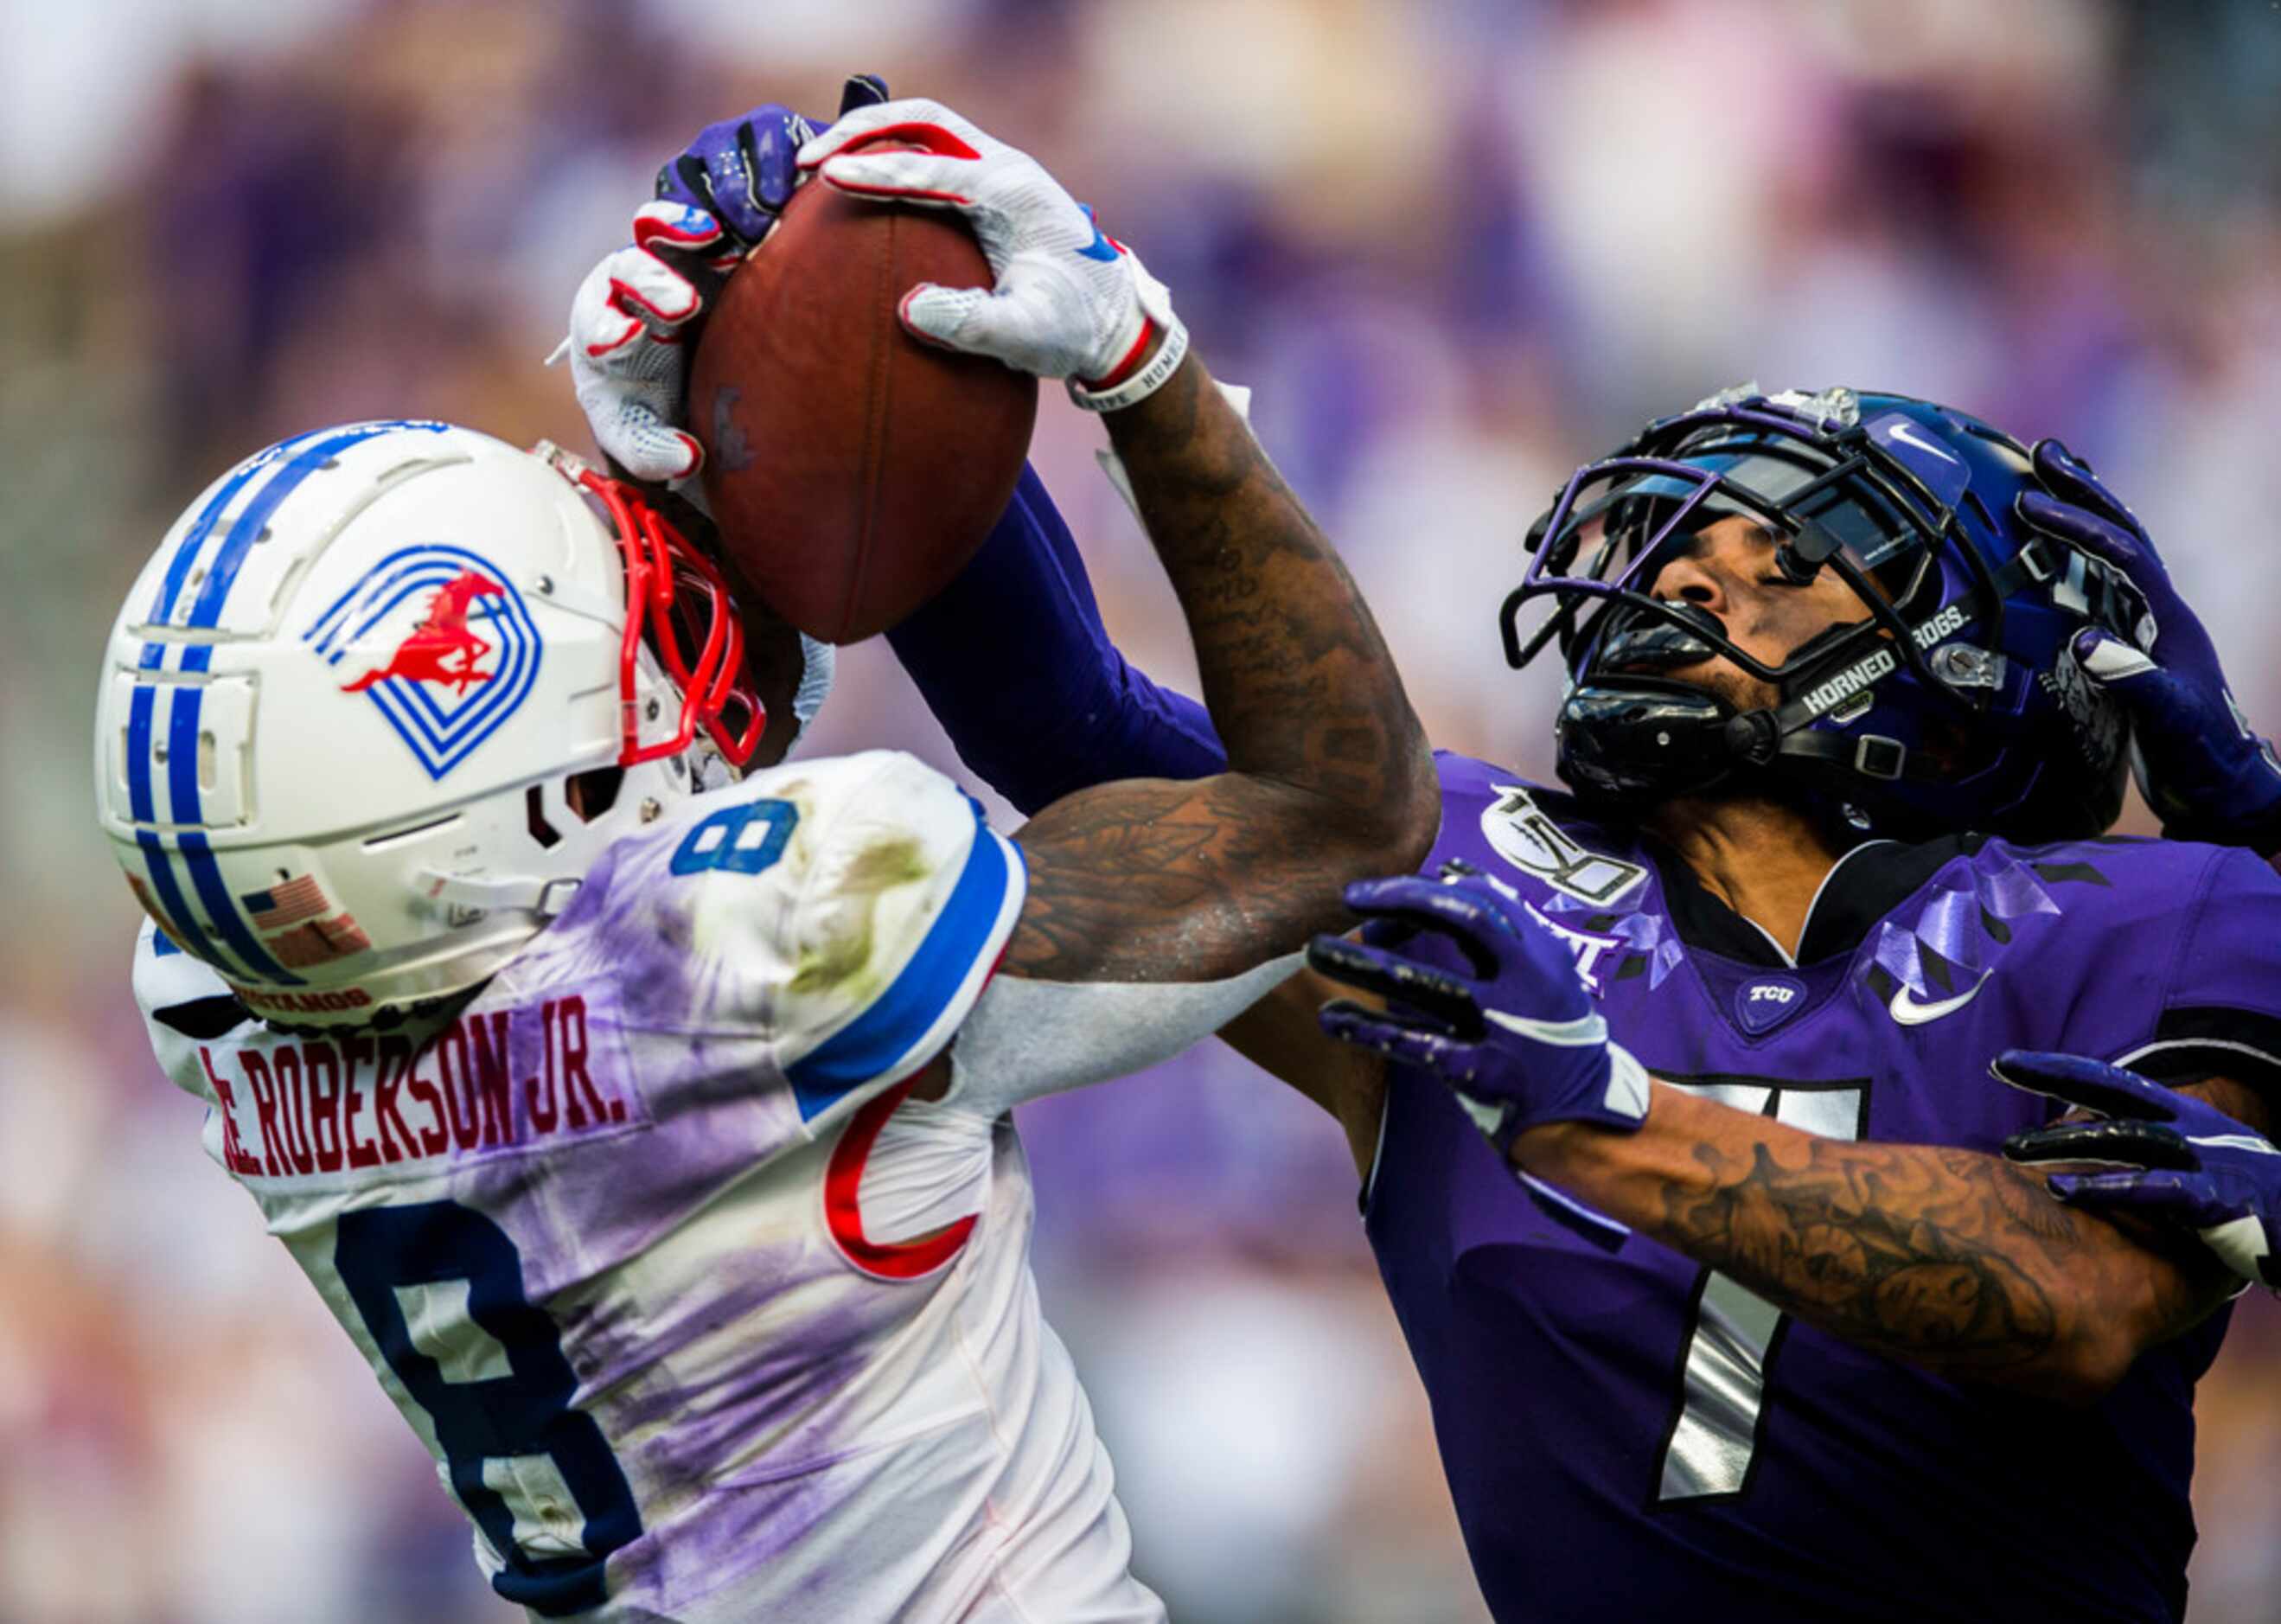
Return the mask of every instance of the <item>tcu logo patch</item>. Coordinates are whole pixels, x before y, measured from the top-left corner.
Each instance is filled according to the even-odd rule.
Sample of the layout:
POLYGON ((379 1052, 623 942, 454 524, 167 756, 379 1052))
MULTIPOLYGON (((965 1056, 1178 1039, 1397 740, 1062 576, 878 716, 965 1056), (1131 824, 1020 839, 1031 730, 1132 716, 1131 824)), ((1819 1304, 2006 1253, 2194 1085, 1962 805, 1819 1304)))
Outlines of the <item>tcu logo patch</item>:
POLYGON ((1740 986, 1736 996, 1736 1017, 1745 1031, 1754 1035, 1767 1032, 1802 1007, 1806 991, 1804 982, 1793 977, 1777 974, 1759 977, 1740 986))
POLYGON ((391 553, 324 611, 304 634, 304 640, 339 676, 342 692, 363 694, 375 706, 433 779, 440 779, 470 754, 519 708, 535 684, 543 643, 522 597, 502 574, 468 549, 426 543, 391 553))
POLYGON ((1628 890, 1645 876, 1644 868, 1585 849, 1535 804, 1527 788, 1509 784, 1494 784, 1490 786, 1499 798, 1483 809, 1480 821, 1485 838, 1501 857, 1568 895, 1592 904, 1604 905, 1628 890))

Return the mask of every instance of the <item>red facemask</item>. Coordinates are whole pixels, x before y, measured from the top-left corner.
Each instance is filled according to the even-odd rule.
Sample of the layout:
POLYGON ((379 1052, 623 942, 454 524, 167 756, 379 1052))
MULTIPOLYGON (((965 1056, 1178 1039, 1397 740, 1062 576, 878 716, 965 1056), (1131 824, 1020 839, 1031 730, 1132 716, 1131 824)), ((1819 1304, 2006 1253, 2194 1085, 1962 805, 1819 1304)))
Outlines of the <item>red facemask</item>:
POLYGON ((751 760, 765 729, 766 713, 745 662, 744 633, 736 600, 717 567, 660 514, 637 488, 599 474, 557 448, 544 445, 539 453, 602 504, 610 516, 624 568, 627 611, 620 661, 622 730, 622 769, 676 754, 688 748, 700 729, 726 761, 740 769, 751 760), (644 745, 635 684, 638 650, 646 643, 683 696, 678 723, 672 736, 644 745))

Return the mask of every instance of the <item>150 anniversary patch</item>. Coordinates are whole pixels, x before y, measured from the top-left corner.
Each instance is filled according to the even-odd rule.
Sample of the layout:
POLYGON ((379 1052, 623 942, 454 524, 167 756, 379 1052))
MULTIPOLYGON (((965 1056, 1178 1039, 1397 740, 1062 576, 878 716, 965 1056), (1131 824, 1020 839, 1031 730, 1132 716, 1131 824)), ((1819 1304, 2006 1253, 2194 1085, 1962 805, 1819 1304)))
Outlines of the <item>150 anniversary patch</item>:
POLYGON ((1535 803, 1529 790, 1516 785, 1494 784, 1490 786, 1498 798, 1481 811, 1481 823, 1484 836, 1501 857, 1565 893, 1588 902, 1604 905, 1630 889, 1646 875, 1644 868, 1584 848, 1535 803))

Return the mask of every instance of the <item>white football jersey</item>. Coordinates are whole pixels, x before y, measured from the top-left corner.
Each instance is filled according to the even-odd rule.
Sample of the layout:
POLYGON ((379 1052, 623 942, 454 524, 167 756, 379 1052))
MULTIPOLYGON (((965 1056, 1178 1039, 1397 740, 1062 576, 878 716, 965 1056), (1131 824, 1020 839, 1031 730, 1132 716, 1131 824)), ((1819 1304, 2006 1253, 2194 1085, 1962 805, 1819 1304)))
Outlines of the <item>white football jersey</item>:
POLYGON ((564 912, 440 1031, 289 1035, 249 1018, 216 976, 145 926, 135 981, 158 1056, 176 1083, 206 1102, 205 1148, 244 1186, 367 1359, 476 1526, 476 1556, 499 1594, 545 1617, 657 1622, 1160 1619, 1162 1605, 1128 1575, 1129 1534, 1068 1354, 1042 1320, 1028 1264, 1032 1190, 1010 1119, 907 1101, 908 1079, 942 1048, 981 994, 1022 908, 1022 858, 951 782, 909 757, 885 752, 787 764, 700 798, 608 849, 564 912))

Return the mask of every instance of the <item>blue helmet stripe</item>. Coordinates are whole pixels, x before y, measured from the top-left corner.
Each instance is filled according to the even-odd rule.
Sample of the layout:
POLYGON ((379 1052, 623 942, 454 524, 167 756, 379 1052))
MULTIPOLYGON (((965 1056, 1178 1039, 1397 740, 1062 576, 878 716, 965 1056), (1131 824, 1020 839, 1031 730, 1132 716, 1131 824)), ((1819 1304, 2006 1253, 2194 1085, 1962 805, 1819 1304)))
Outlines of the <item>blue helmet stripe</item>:
POLYGON ((139 824, 157 822, 150 774, 151 742, 153 714, 158 689, 150 684, 140 684, 133 690, 129 703, 126 757, 132 819, 139 824))
POLYGON ((239 973, 200 931, 174 874, 172 856, 156 834, 147 830, 137 830, 135 839, 144 855, 156 898, 182 937, 183 947, 227 974, 239 973))
MULTIPOLYGON (((286 439, 254 456, 233 473, 199 511, 171 560, 149 618, 155 623, 169 620, 202 545, 232 501, 256 477, 278 467, 278 454, 327 431, 314 430, 286 439)), ((137 823, 157 822, 151 774, 151 730, 157 688, 145 684, 137 686, 130 703, 127 761, 131 814, 137 823)), ((242 523, 233 527, 225 552, 234 545, 237 553, 228 568, 231 575, 282 494, 268 500, 274 481, 255 499, 263 514, 249 531, 242 523)), ((189 814, 185 816, 182 783, 173 785, 174 823, 197 822, 195 776, 190 780, 189 814)), ((193 645, 183 651, 182 670, 201 671, 210 669, 211 647, 193 645)), ((163 669, 166 645, 150 641, 144 645, 139 664, 144 671, 163 669)), ((210 576, 198 603, 202 608, 210 595, 216 611, 228 585, 210 576)), ((354 437, 364 437, 390 425, 360 425, 354 437)), ((346 435, 336 435, 329 442, 355 443, 346 435)), ((294 476, 286 491, 305 476, 306 469, 294 476)), ((182 751, 173 750, 176 763, 185 759, 182 751)))
POLYGON ((302 450, 278 466, 274 476, 257 492, 236 518, 209 572, 187 622, 191 627, 211 627, 218 623, 220 613, 245 557, 278 507, 307 477, 342 452, 373 437, 406 429, 420 428, 440 433, 444 426, 391 421, 353 425, 302 450))
POLYGON ((181 850, 198 895, 206 907, 218 932, 254 973, 282 985, 304 985, 302 978, 285 971, 272 959, 238 914, 236 899, 230 894, 205 834, 197 831, 183 831, 179 837, 181 850))
POLYGON ((182 685, 174 690, 167 735, 167 777, 174 824, 195 824, 203 821, 198 775, 198 731, 203 691, 196 686, 182 685))
POLYGON ((169 564, 149 617, 154 623, 164 623, 171 615, 199 550, 231 501, 256 476, 274 465, 274 454, 312 437, 318 430, 287 439, 247 460, 224 482, 190 524, 169 564))
MULTIPOLYGON (((270 476, 229 526, 186 622, 190 627, 214 627, 244 559, 282 504, 305 479, 344 450, 384 433, 410 429, 442 433, 441 423, 396 420, 305 433, 280 442, 240 466, 200 508, 169 561, 149 618, 156 624, 170 622, 204 545, 238 495, 265 474, 270 476)), ((146 856, 155 895, 185 937, 184 945, 224 970, 238 973, 196 925, 173 864, 179 855, 215 930, 252 972, 285 984, 303 984, 268 955, 238 909, 205 834, 197 774, 202 687, 172 684, 167 726, 169 822, 182 828, 174 850, 149 829, 137 830, 136 841, 146 856)), ((131 816, 138 824, 157 823, 151 746, 158 684, 139 684, 130 697, 126 760, 131 816)), ((213 645, 201 643, 184 647, 179 669, 188 674, 211 669, 213 645)), ((138 662, 143 672, 163 671, 166 645, 147 642, 138 662)))
MULTIPOLYGON (((185 946, 230 974, 237 972, 199 930, 175 872, 174 855, 157 834, 147 829, 138 829, 135 838, 144 856, 155 898, 182 936, 185 946)), ((126 750, 131 816, 139 824, 158 822, 151 778, 151 739, 159 686, 146 683, 136 685, 130 698, 126 750)), ((140 663, 143 670, 156 670, 163 667, 164 645, 146 645, 140 663)), ((195 730, 188 758, 195 765, 195 730)), ((171 750, 170 754, 182 760, 182 753, 171 750)))
MULTIPOLYGON (((168 730, 168 775, 173 823, 183 826, 177 845, 197 894, 215 928, 251 972, 286 985, 301 985, 301 978, 284 971, 267 953, 240 915, 238 902, 224 881, 205 832, 194 827, 204 822, 197 772, 197 749, 204 688, 184 684, 174 692, 168 730)), ((192 656, 206 652, 196 646, 185 651, 184 669, 192 669, 192 656)))

